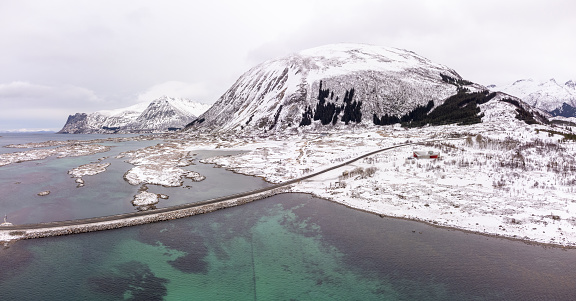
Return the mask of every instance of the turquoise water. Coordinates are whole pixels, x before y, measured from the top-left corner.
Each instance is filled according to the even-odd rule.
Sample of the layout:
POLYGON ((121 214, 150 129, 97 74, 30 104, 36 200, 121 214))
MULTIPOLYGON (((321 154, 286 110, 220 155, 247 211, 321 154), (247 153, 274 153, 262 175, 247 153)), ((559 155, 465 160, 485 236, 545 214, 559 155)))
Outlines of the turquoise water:
POLYGON ((576 294, 575 251, 529 245, 518 242, 440 229, 415 222, 375 216, 303 194, 285 194, 237 207, 179 220, 100 232, 17 242, 0 252, 0 290, 4 300, 313 300, 572 300, 576 294))
MULTIPOLYGON (((545 247, 439 228, 412 221, 381 217, 303 194, 283 194, 241 206, 183 219, 108 231, 22 241, 0 248, 0 299, 5 300, 575 300, 576 293, 576 251, 545 247)), ((92 158, 86 157, 44 160, 0 167, 1 207, 10 211, 10 220, 54 220, 135 210, 128 203, 137 188, 120 179, 130 165, 114 159, 109 171, 86 179, 86 187, 78 188, 66 174, 67 169, 100 158, 101 154, 92 158), (44 198, 34 195, 46 187, 53 189, 53 193, 44 198)), ((152 191, 172 195, 165 205, 252 189, 268 185, 258 178, 241 176, 209 165, 197 164, 187 168, 209 175, 206 181, 176 188, 150 187, 152 191)), ((136 143, 119 145, 117 149, 146 145, 136 143)), ((199 152, 199 156, 208 156, 210 152, 199 152)))

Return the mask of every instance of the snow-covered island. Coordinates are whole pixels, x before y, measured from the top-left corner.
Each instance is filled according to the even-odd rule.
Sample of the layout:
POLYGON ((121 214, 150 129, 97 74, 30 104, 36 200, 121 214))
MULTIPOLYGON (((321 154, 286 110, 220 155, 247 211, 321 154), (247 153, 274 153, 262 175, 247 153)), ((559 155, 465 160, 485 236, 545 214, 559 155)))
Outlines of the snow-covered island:
POLYGON ((79 187, 84 186, 84 180, 81 178, 84 176, 89 176, 98 174, 106 171, 106 168, 110 166, 111 163, 91 163, 89 164, 85 164, 67 171, 73 177, 77 179, 75 180, 79 187))
POLYGON ((34 149, 26 151, 0 154, 0 166, 27 161, 41 160, 55 155, 58 158, 70 157, 85 156, 109 151, 111 147, 97 144, 89 144, 71 143, 54 148, 40 149, 34 149))
POLYGON ((159 196, 156 194, 149 192, 145 191, 141 191, 136 195, 135 195, 133 200, 132 203, 134 206, 138 207, 139 210, 146 210, 154 208, 154 207, 159 201, 159 196))
POLYGON ((126 152, 118 156, 118 158, 125 157, 129 157, 127 162, 136 166, 130 170, 123 176, 131 185, 150 184, 162 185, 169 187, 182 186, 184 177, 192 179, 194 181, 203 181, 205 177, 196 172, 186 170, 181 168, 193 164, 193 154, 189 151, 183 148, 182 143, 174 142, 172 143, 164 143, 149 147, 133 151, 126 152))

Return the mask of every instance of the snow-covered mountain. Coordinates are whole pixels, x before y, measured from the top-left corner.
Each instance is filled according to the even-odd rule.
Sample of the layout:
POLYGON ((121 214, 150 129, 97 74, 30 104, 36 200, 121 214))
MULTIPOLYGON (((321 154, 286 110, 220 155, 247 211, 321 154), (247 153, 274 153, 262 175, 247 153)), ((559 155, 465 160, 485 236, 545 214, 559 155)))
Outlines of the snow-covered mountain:
POLYGON ((193 130, 201 129, 227 131, 273 132, 302 127, 321 130, 327 127, 348 124, 388 124, 405 116, 426 112, 443 104, 445 100, 461 91, 476 92, 488 89, 483 86, 466 81, 453 69, 433 62, 410 51, 400 49, 358 44, 334 44, 311 49, 260 64, 242 75, 230 89, 222 95, 212 107, 186 128, 193 130))
POLYGON ((129 133, 162 132, 183 128, 187 124, 207 110, 212 105, 194 102, 188 99, 174 98, 164 96, 149 103, 141 103, 129 107, 113 110, 104 110, 95 112, 90 114, 82 113, 78 113, 69 116, 66 123, 59 133, 68 133, 72 134, 85 133, 129 133))
POLYGON ((525 102, 534 107, 545 111, 555 116, 572 117, 576 117, 576 83, 571 80, 563 84, 558 83, 556 80, 552 79, 542 82, 535 81, 531 79, 523 79, 506 86, 488 86, 492 91, 500 91, 517 97, 521 99, 525 102))

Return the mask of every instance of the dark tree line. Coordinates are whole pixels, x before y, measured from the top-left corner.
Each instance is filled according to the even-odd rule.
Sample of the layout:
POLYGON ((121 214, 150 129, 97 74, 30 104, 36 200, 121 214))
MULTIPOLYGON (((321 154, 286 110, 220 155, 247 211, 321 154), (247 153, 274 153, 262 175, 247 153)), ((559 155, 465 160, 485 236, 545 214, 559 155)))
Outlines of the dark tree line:
MULTIPOLYGON (((283 108, 283 105, 280 105, 274 117, 274 121, 273 123, 269 128, 269 130, 271 130, 276 126, 281 112, 283 108)), ((253 114, 250 118, 251 121, 253 114)))
POLYGON ((311 125, 312 121, 313 114, 312 110, 310 106, 307 106, 305 111, 304 111, 302 115, 302 119, 299 125, 300 126, 304 126, 311 125))
POLYGON ((335 102, 329 102, 328 99, 333 100, 335 94, 327 88, 323 90, 323 82, 320 80, 319 90, 317 100, 318 100, 314 112, 310 106, 307 106, 302 115, 302 119, 299 125, 302 126, 310 125, 313 121, 320 121, 322 125, 327 125, 331 123, 334 125, 339 121, 339 116, 343 111, 343 115, 340 120, 347 125, 351 122, 355 122, 357 123, 361 122, 362 116, 361 110, 362 102, 353 100, 354 94, 354 87, 350 91, 346 90, 344 99, 342 105, 337 105, 338 97, 337 95, 335 102))
POLYGON ((379 118, 375 112, 373 115, 373 123, 376 125, 391 125, 393 124, 400 123, 400 118, 396 116, 391 116, 387 114, 386 114, 379 118))
POLYGON ((473 83, 469 81, 462 79, 457 79, 450 76, 444 74, 440 74, 441 77, 444 82, 458 86, 472 85, 473 83))
POLYGON ((343 122, 347 125, 351 122, 357 123, 361 122, 362 116, 361 109, 362 101, 353 101, 354 93, 355 91, 353 87, 350 91, 346 90, 344 101, 344 113, 341 120, 343 122))
POLYGON ((203 118, 198 118, 200 119, 196 119, 189 123, 185 126, 185 129, 187 129, 191 127, 196 124, 200 124, 204 122, 206 120, 203 118))
POLYGON ((427 124, 434 125, 456 124, 461 125, 480 123, 483 115, 480 115, 481 111, 478 105, 485 103, 491 99, 497 94, 486 91, 469 93, 461 92, 446 99, 444 103, 420 119, 415 119, 409 122, 403 123, 403 126, 411 127, 422 126, 427 124))
POLYGON ((517 115, 515 117, 520 120, 524 121, 527 124, 537 124, 539 123, 535 118, 534 114, 526 110, 522 107, 518 101, 510 98, 503 98, 505 99, 501 99, 501 101, 509 103, 515 106, 516 108, 517 115))
POLYGON ((341 106, 338 106, 334 103, 330 102, 326 102, 326 100, 323 96, 323 98, 319 98, 314 114, 314 120, 320 120, 323 125, 327 125, 327 124, 331 123, 335 124, 338 120, 338 116, 342 110, 341 106))
POLYGON ((379 118, 375 113, 373 116, 373 121, 375 125, 389 125, 397 123, 405 123, 417 120, 423 120, 428 112, 434 107, 434 103, 431 99, 426 106, 418 106, 413 110, 406 114, 400 117, 394 116, 390 116, 387 114, 379 118))
POLYGON ((379 125, 388 125, 397 123, 401 123, 405 127, 414 127, 423 126, 427 124, 434 125, 440 125, 456 123, 460 125, 479 123, 481 122, 482 115, 479 115, 481 111, 478 105, 487 102, 496 96, 496 93, 490 93, 486 90, 481 92, 467 93, 461 92, 448 98, 443 104, 433 109, 434 105, 433 101, 429 101, 426 106, 419 106, 401 117, 385 115, 379 118, 375 113, 373 117, 374 124, 379 125))

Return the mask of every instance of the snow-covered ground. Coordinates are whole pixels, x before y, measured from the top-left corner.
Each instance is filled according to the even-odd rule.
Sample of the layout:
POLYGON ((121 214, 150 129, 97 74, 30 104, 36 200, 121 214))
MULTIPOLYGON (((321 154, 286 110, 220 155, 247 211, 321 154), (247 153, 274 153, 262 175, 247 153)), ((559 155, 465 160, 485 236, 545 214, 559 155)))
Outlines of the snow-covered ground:
MULTIPOLYGON (((278 183, 322 170, 373 151, 410 142, 425 142, 421 144, 400 147, 388 150, 295 184, 291 188, 293 192, 305 192, 355 208, 383 215, 417 220, 440 226, 456 228, 481 233, 565 246, 576 246, 576 143, 556 133, 572 131, 569 127, 553 128, 542 125, 527 125, 510 116, 499 114, 485 115, 485 123, 467 126, 445 126, 408 129, 397 126, 350 127, 331 130, 327 133, 300 132, 295 134, 278 134, 266 137, 243 136, 239 134, 175 134, 165 138, 165 143, 123 153, 117 158, 122 157, 135 166, 125 174, 126 180, 135 185, 141 185, 144 191, 147 184, 178 186, 186 176, 202 181, 202 175, 181 168, 193 163, 195 150, 212 149, 245 150, 238 155, 207 158, 204 162, 213 163, 239 173, 263 177, 271 182, 278 183), (440 151, 440 159, 413 159, 413 150, 440 151)), ((102 167, 93 164, 94 170, 102 167)))
POLYGON ((183 148, 182 143, 163 143, 157 145, 133 151, 126 152, 119 155, 118 158, 125 157, 130 157, 127 162, 136 166, 130 170, 123 176, 131 185, 152 184, 167 186, 182 186, 184 176, 195 181, 201 181, 205 178, 196 172, 188 171, 182 168, 193 163, 193 154, 183 148))
POLYGON ((272 182, 278 183, 329 167, 368 152, 401 143, 458 137, 462 139, 398 148, 369 157, 294 185, 292 191, 308 193, 356 208, 384 215, 418 220, 441 226, 457 228, 476 232, 568 246, 576 246, 576 174, 576 143, 562 141, 563 136, 549 134, 542 125, 525 125, 512 120, 508 129, 501 122, 468 126, 450 126, 407 129, 396 127, 379 127, 327 134, 306 134, 253 140, 229 137, 228 144, 220 141, 219 148, 230 147, 251 151, 234 156, 218 157, 204 160, 244 174, 261 176, 272 182), (441 152, 441 158, 436 160, 410 159, 413 150, 436 150, 441 152))

